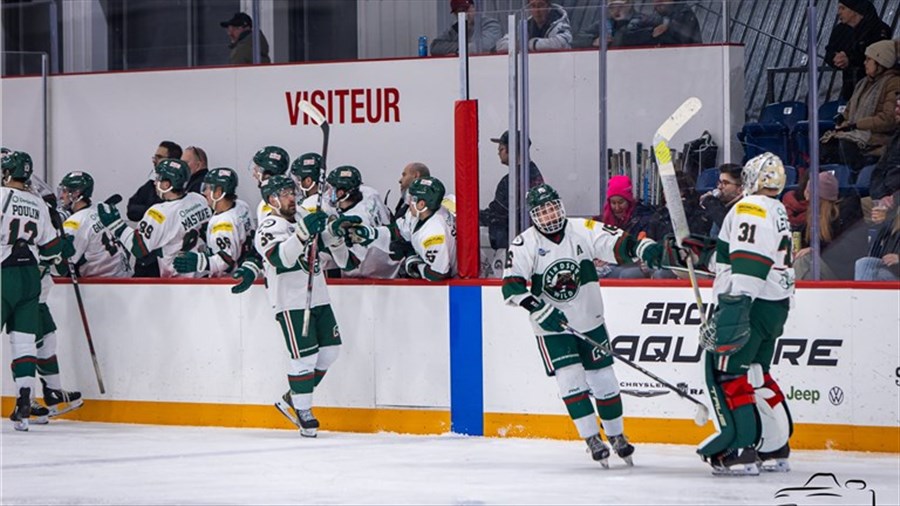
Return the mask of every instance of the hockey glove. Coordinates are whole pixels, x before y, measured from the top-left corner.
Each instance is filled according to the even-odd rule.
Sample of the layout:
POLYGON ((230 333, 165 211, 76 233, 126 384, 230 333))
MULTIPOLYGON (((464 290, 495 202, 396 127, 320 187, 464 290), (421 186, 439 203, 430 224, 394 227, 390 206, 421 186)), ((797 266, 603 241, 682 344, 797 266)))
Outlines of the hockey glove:
POLYGON ((651 239, 644 238, 640 240, 636 248, 636 254, 649 268, 657 268, 661 267, 662 263, 663 247, 651 239))
POLYGON ((412 255, 407 257, 402 261, 400 275, 404 277, 415 279, 423 279, 423 271, 426 265, 424 260, 417 255, 412 255))
POLYGON ((328 216, 323 212, 320 211, 311 213, 304 217, 303 216, 303 221, 306 231, 309 235, 316 235, 325 230, 328 216))
POLYGON ((205 272, 208 268, 209 262, 207 256, 204 254, 187 251, 180 254, 174 258, 173 263, 175 270, 180 273, 205 272))
POLYGON ((731 355, 737 352, 749 341, 751 333, 750 328, 750 314, 752 299, 745 295, 737 295, 721 294, 718 298, 718 306, 714 315, 715 323, 715 343, 712 352, 721 355, 731 355))
POLYGON ((568 323, 564 313, 558 309, 548 304, 541 300, 534 299, 537 304, 532 304, 529 310, 532 321, 545 331, 555 333, 562 333, 566 330, 563 325, 568 323))
POLYGON ((359 224, 351 227, 348 231, 348 236, 351 242, 355 244, 359 244, 366 247, 378 238, 378 231, 374 228, 359 224))
POLYGON ((240 281, 230 289, 233 294, 239 294, 244 292, 250 288, 258 275, 260 274, 260 270, 258 266, 252 262, 245 262, 232 273, 232 278, 240 281))
MULTIPOLYGON (((63 260, 68 259, 74 256, 76 252, 75 251, 74 242, 72 237, 68 235, 64 235, 60 237, 61 247, 61 253, 63 260)), ((61 262, 65 264, 65 261, 61 262)))
POLYGON ((688 237, 683 239, 681 248, 677 246, 677 242, 673 234, 667 234, 663 240, 664 248, 664 252, 662 262, 664 268, 687 268, 686 258, 690 255, 695 268, 708 272, 712 270, 712 260, 716 251, 716 239, 700 234, 692 234, 688 237))
POLYGON ((337 237, 342 237, 346 236, 351 228, 355 225, 362 223, 362 219, 358 216, 341 215, 330 222, 329 226, 332 234, 337 237))
POLYGON ((108 230, 116 237, 120 237, 126 226, 118 210, 115 206, 104 203, 97 204, 98 217, 103 226, 108 230))

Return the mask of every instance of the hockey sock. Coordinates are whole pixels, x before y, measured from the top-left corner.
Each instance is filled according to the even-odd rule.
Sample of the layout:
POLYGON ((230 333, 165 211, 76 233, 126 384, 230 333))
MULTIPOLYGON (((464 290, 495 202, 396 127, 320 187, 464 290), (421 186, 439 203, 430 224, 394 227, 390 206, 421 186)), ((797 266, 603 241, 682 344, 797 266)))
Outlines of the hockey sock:
POLYGON ((56 353, 57 343, 57 337, 55 332, 49 332, 37 340, 37 373, 43 378, 50 389, 58 390, 62 390, 59 372, 59 365, 56 353))
POLYGON ((35 335, 15 331, 10 333, 11 350, 13 358, 11 365, 12 374, 18 388, 27 387, 33 389, 34 385, 36 370, 36 352, 35 335))
POLYGON ((318 387, 327 372, 327 370, 323 370, 317 369, 314 372, 314 387, 318 387))
POLYGON ((582 391, 569 396, 563 397, 567 410, 575 425, 581 438, 585 439, 591 436, 598 434, 599 430, 593 408, 590 401, 590 397, 588 391, 582 391))

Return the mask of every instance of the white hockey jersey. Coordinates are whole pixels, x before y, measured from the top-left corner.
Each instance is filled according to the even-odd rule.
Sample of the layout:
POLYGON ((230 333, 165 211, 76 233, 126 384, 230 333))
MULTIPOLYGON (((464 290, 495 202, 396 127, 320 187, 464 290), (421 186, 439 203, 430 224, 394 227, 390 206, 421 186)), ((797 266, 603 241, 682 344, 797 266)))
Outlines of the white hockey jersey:
MULTIPOLYGON (((517 306, 528 296, 539 298, 562 311, 573 328, 585 332, 595 329, 604 323, 603 304, 598 278, 593 260, 597 259, 618 264, 631 264, 634 260, 626 255, 626 234, 622 230, 591 219, 569 218, 564 228, 563 236, 559 245, 531 226, 510 243, 503 275, 502 293, 507 304, 517 306)), ((533 328, 536 335, 549 334, 534 323, 533 328)))
POLYGON ((795 289, 795 274, 792 265, 793 257, 791 234, 787 213, 782 203, 776 199, 762 195, 746 196, 733 206, 725 218, 717 240, 716 273, 713 289, 714 296, 724 293, 735 295, 741 294, 765 300, 777 301, 792 297, 795 289))
MULTIPOLYGON (((276 312, 305 309, 307 298, 308 268, 305 245, 297 236, 295 232, 297 224, 290 222, 276 213, 272 213, 261 222, 254 238, 254 246, 263 259, 268 300, 276 312)), ((312 295, 310 307, 315 307, 331 303, 320 260, 314 271, 312 295)), ((349 252, 340 240, 340 246, 331 251, 341 265, 346 264, 349 252)), ((327 252, 320 252, 320 259, 327 252)))
POLYGON ((214 214, 209 221, 206 238, 207 250, 210 255, 207 273, 211 277, 219 277, 230 273, 240 258, 243 250, 244 244, 253 228, 248 206, 238 199, 232 208, 219 214, 214 214))
MULTIPOLYGON (((359 267, 342 273, 343 277, 356 278, 377 278, 388 279, 396 277, 400 266, 399 262, 391 259, 388 252, 376 247, 367 247, 355 243, 350 249, 360 261, 359 267)), ((374 228, 385 226, 390 222, 390 213, 383 203, 377 190, 362 184, 360 191, 363 197, 357 204, 347 210, 339 211, 339 214, 347 216, 357 216, 362 220, 362 224, 374 228)))
POLYGON ((26 191, 4 186, 0 191, 0 202, 2 202, 2 213, 0 213, 0 223, 3 227, 0 231, 0 255, 5 265, 9 264, 14 265, 18 264, 13 256, 15 243, 20 239, 24 240, 24 249, 16 253, 19 261, 33 261, 35 266, 40 259, 39 246, 58 244, 58 231, 53 227, 50 217, 50 211, 42 198, 33 193, 26 191), (19 255, 30 255, 30 259, 19 257, 19 255))
POLYGON ((440 207, 436 212, 423 222, 413 219, 408 211, 404 218, 398 221, 398 229, 403 239, 411 243, 417 255, 423 259, 431 270, 443 277, 457 275, 456 234, 456 223, 455 216, 444 207, 440 207))
POLYGON ((74 265, 78 266, 78 272, 81 276, 90 277, 130 277, 133 272, 131 261, 131 256, 102 224, 99 219, 96 207, 92 205, 80 210, 71 215, 63 224, 63 228, 66 234, 72 238, 75 253, 70 260, 74 265))
POLYGON ((164 278, 175 277, 201 277, 202 273, 178 273, 173 266, 174 258, 183 251, 201 252, 204 246, 202 230, 212 216, 212 212, 203 196, 189 191, 182 198, 153 205, 147 210, 135 230, 127 226, 120 238, 121 242, 130 247, 133 254, 141 256, 162 252, 159 260, 160 276, 164 278))

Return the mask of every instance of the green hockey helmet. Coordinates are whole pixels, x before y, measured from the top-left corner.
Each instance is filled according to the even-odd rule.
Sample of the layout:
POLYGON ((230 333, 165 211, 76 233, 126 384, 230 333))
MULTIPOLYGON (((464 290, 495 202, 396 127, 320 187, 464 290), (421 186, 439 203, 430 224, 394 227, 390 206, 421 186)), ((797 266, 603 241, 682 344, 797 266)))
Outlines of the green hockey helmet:
POLYGON ((312 178, 316 182, 323 167, 323 162, 322 158, 318 153, 310 152, 302 155, 291 164, 291 173, 298 181, 308 177, 312 178))
POLYGON ((274 175, 262 182, 260 186, 260 190, 263 201, 267 204, 269 204, 269 196, 280 196, 284 190, 297 191, 294 182, 291 178, 284 175, 274 175))
POLYGON ((235 196, 238 183, 238 177, 236 173, 233 169, 226 167, 220 167, 208 171, 203 180, 204 190, 207 186, 213 191, 217 188, 221 188, 225 196, 235 196))
POLYGON ((438 179, 434 177, 424 177, 413 180, 408 189, 407 193, 410 198, 410 206, 415 207, 416 202, 420 200, 424 201, 428 210, 434 211, 441 207, 446 191, 442 182, 438 179))
POLYGON ((327 182, 331 187, 348 192, 359 188, 362 183, 361 175, 358 169, 352 166, 346 165, 332 170, 327 177, 327 182))
POLYGON ((27 182, 31 178, 33 171, 33 163, 29 154, 22 151, 13 151, 2 157, 2 172, 4 181, 10 178, 27 182))
POLYGON ((158 163, 155 169, 157 181, 169 181, 171 185, 171 191, 184 192, 188 181, 190 177, 190 169, 187 163, 179 159, 170 158, 165 159, 158 163))
POLYGON ((268 177, 275 175, 284 175, 288 170, 290 162, 289 155, 283 148, 276 146, 266 146, 257 151, 253 158, 253 162, 259 169, 262 174, 268 177))
POLYGON ((91 199, 94 187, 94 179, 89 173, 80 171, 74 171, 65 175, 59 184, 59 189, 72 193, 79 192, 80 198, 91 199))
POLYGON ((529 208, 529 213, 534 226, 540 231, 546 234, 553 234, 558 232, 565 226, 566 220, 566 214, 558 193, 550 186, 546 184, 541 184, 528 191, 526 200, 529 208))

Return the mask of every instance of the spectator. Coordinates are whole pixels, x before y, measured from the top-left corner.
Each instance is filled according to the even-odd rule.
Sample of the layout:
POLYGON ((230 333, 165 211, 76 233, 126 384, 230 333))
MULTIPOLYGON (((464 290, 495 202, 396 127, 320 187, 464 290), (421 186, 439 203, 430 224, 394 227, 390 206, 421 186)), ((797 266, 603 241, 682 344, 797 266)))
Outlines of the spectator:
POLYGON ((656 15, 651 17, 656 26, 651 33, 651 44, 660 45, 674 45, 697 44, 703 43, 699 22, 690 5, 685 0, 654 0, 654 10, 656 15))
POLYGON ((418 162, 411 162, 405 166, 398 181, 401 193, 400 198, 395 207, 392 217, 394 222, 404 217, 408 208, 407 197, 408 188, 413 181, 419 178, 430 177, 430 170, 425 164, 418 162))
MULTIPOLYGON (((711 224, 705 209, 700 206, 700 197, 695 188, 695 184, 690 175, 680 170, 675 174, 681 196, 682 206, 687 220, 688 228, 691 233, 707 235, 711 224)), ((664 203, 655 210, 648 226, 647 235, 652 239, 662 243, 667 234, 672 234, 674 229, 668 207, 664 203)), ((657 268, 652 270, 652 279, 673 279, 677 277, 675 273, 668 269, 657 268)), ((665 202, 665 194, 662 201, 665 202)))
POLYGON ((893 41, 883 40, 870 45, 866 50, 865 69, 866 77, 858 82, 845 111, 846 119, 838 123, 834 131, 827 132, 823 137, 823 159, 827 161, 839 161, 857 172, 865 165, 873 163, 883 154, 897 123, 894 112, 896 95, 900 90, 900 71, 894 69, 897 59, 896 47, 893 41))
MULTIPOLYGON (((501 253, 505 256, 505 251, 508 246, 509 226, 508 222, 509 212, 508 206, 509 200, 509 174, 502 176, 496 187, 494 198, 489 204, 487 208, 480 211, 479 216, 479 225, 488 227, 489 238, 491 247, 495 250, 505 250, 501 253)), ((499 138, 491 138, 491 141, 498 144, 498 156, 502 165, 509 166, 509 155, 508 151, 509 141, 509 134, 506 130, 499 138)), ((544 183, 543 178, 536 164, 530 160, 529 173, 529 189, 544 183)))
POLYGON ((792 230, 802 230, 806 221, 806 213, 810 202, 806 198, 806 189, 809 179, 809 171, 803 171, 796 189, 785 192, 782 197, 782 201, 788 214, 788 220, 792 230))
MULTIPOLYGON (((148 209, 152 206, 164 202, 157 194, 155 182, 156 178, 155 170, 158 163, 165 159, 180 159, 183 153, 181 147, 175 142, 164 140, 159 145, 151 159, 153 168, 150 179, 142 185, 128 201, 126 214, 128 219, 133 222, 140 222, 148 209)), ((160 277, 157 255, 146 255, 135 260, 134 271, 134 277, 160 277)))
MULTIPOLYGON (((607 189, 607 199, 603 209, 602 220, 604 224, 620 228, 638 240, 642 240, 648 235, 648 231, 655 209, 636 200, 633 194, 632 182, 628 176, 621 175, 610 178, 607 189)), ((645 270, 644 265, 616 265, 595 260, 595 265, 598 270, 598 276, 608 278, 620 278, 633 279, 649 277, 649 270, 645 270)))
POLYGON ((187 186, 187 192, 202 193, 202 187, 203 181, 208 171, 208 161, 207 156, 204 150, 198 147, 190 146, 184 149, 181 159, 187 163, 190 169, 191 173, 187 186))
MULTIPOLYGON (((611 21, 611 39, 609 43, 609 47, 616 47, 646 45, 652 44, 652 33, 656 26, 652 18, 638 12, 634 8, 632 0, 610 0, 608 10, 611 21)), ((599 47, 599 39, 596 39, 594 45, 599 47)))
POLYGON ((726 163, 719 166, 719 177, 716 189, 701 196, 700 201, 700 207, 705 210, 706 220, 709 224, 708 233, 709 237, 717 237, 725 217, 733 205, 742 198, 742 174, 743 168, 740 164, 726 163))
POLYGON ((895 281, 900 280, 900 204, 900 190, 891 195, 882 199, 881 205, 873 211, 873 220, 880 226, 869 249, 868 256, 856 260, 854 279, 858 281, 895 281), (885 219, 889 212, 891 217, 886 222, 885 219))
MULTIPOLYGON (((882 199, 891 195, 900 189, 900 128, 895 128, 895 131, 883 154, 877 163, 870 182, 869 195, 872 201, 882 199)), ((894 116, 897 124, 900 125, 900 93, 897 93, 895 101, 894 116)))
MULTIPOLYGON (((863 238, 855 239, 848 233, 854 225, 861 223, 862 213, 858 196, 853 194, 839 199, 838 179, 830 172, 820 172, 818 176, 820 202, 819 213, 807 212, 807 218, 801 233, 801 249, 795 253, 794 264, 796 279, 812 279, 811 235, 813 220, 818 220, 821 262, 820 276, 822 280, 851 279, 853 264, 861 254, 854 255, 850 252, 857 243, 861 249, 865 243, 863 238)), ((808 201, 810 197, 810 189, 808 185, 804 195, 808 201)))
MULTIPOLYGON (((483 15, 476 17, 475 0, 450 0, 451 13, 456 14, 460 12, 466 12, 466 31, 469 54, 489 53, 494 51, 496 45, 502 34, 500 23, 491 17, 483 15), (477 31, 475 26, 476 18, 480 24, 480 40, 474 40, 477 31)), ((431 55, 454 55, 458 53, 458 22, 454 22, 446 32, 432 41, 431 48, 431 55)))
MULTIPOLYGON (((539 51, 563 49, 571 49, 572 37, 571 28, 566 10, 559 4, 552 3, 548 0, 528 0, 526 4, 529 11, 528 26, 528 51, 539 51)), ((509 39, 509 33, 498 40, 496 50, 498 52, 508 52, 509 39)))
POLYGON ((869 0, 840 0, 838 6, 838 16, 839 22, 833 28, 826 49, 825 63, 841 71, 843 83, 841 90, 841 99, 850 100, 857 82, 865 77, 864 61, 866 49, 872 44, 880 40, 891 39, 891 28, 878 18, 875 8, 869 0))
MULTIPOLYGON (((230 64, 253 64, 252 20, 250 16, 242 12, 238 12, 233 15, 231 19, 221 22, 220 26, 226 29, 230 42, 228 46, 230 50, 229 61, 230 64)), ((269 52, 269 45, 264 35, 260 30, 259 37, 259 45, 260 63, 270 63, 269 52)))

